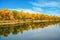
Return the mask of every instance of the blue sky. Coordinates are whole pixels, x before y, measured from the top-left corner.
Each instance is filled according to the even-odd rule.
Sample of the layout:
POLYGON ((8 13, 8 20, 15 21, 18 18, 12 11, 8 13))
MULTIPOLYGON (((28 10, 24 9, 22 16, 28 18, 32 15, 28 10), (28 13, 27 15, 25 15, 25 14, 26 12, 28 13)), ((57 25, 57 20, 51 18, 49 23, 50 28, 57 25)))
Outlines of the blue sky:
POLYGON ((19 11, 22 10, 30 12, 37 12, 45 14, 53 15, 60 16, 60 0, 0 0, 0 9, 8 8, 10 10, 15 10, 19 11))

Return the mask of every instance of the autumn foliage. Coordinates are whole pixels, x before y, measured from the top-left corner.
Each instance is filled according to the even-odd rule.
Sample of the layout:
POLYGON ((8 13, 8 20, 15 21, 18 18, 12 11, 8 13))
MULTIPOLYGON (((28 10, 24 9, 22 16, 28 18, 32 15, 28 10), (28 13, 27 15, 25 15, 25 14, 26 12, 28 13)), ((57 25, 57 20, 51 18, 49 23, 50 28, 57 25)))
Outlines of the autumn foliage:
POLYGON ((32 13, 21 11, 19 11, 19 12, 15 10, 11 11, 6 8, 2 10, 0 10, 0 20, 29 20, 27 19, 32 20, 60 20, 60 17, 55 16, 51 16, 44 14, 36 13, 32 13))

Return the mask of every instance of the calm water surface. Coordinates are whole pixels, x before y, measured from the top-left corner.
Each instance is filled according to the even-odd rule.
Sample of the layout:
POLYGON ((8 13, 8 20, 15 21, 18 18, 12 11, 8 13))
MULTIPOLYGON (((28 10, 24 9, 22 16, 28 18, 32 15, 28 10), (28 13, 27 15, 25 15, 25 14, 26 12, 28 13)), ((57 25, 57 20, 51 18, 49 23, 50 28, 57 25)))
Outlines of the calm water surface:
POLYGON ((0 40, 60 40, 60 23, 58 22, 41 22, 39 23, 27 23, 21 24, 7 25, 0 25, 0 40))

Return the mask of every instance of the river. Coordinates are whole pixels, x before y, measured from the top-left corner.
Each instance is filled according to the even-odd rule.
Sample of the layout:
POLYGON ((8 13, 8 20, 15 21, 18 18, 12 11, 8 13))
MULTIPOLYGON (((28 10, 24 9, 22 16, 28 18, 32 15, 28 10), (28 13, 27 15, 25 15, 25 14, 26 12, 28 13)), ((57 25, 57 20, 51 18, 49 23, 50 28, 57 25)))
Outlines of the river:
POLYGON ((60 40, 60 22, 40 22, 36 23, 28 23, 14 24, 4 25, 0 25, 0 40, 60 40))

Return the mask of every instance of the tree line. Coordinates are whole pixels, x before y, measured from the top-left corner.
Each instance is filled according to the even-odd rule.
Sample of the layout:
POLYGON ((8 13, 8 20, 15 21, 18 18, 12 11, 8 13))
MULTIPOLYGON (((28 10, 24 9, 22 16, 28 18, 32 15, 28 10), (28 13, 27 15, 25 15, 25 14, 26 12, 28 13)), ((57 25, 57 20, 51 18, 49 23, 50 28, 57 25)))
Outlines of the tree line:
POLYGON ((60 20, 60 17, 56 16, 51 16, 44 14, 34 13, 24 12, 23 10, 19 11, 19 12, 15 10, 11 11, 9 9, 5 8, 6 9, 0 10, 0 20, 28 20, 26 19, 34 20, 60 20))

